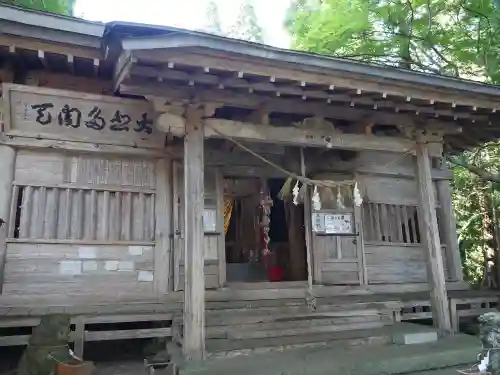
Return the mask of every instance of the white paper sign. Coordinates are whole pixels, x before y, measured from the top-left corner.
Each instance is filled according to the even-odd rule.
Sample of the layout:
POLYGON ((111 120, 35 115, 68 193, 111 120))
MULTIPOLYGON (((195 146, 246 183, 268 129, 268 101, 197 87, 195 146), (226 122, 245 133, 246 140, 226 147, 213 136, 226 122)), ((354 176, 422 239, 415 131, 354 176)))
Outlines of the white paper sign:
POLYGON ((152 272, 148 271, 139 271, 138 276, 138 281, 151 282, 154 280, 154 276, 152 272))
POLYGON ((129 254, 132 255, 139 256, 143 255, 143 247, 141 246, 129 246, 128 249, 129 254))
POLYGON ((312 216, 312 230, 315 232, 324 232, 325 230, 325 215, 322 213, 313 213, 312 216))
POLYGON ((203 216, 203 223, 204 231, 207 232, 215 232, 216 230, 216 210, 214 209, 204 209, 203 216))
POLYGON ((80 261, 71 261, 67 260, 69 261, 60 261, 59 264, 59 273, 63 275, 80 275, 82 272, 82 262, 80 261))
POLYGON ((343 234, 352 233, 352 227, 353 215, 348 213, 346 214, 325 214, 325 233, 332 234, 343 234))

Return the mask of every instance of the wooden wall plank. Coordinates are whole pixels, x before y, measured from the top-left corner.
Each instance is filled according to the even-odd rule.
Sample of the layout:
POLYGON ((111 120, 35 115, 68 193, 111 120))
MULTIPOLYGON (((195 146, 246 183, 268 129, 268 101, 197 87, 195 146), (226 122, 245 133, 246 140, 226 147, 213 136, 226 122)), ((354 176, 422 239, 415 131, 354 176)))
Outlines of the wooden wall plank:
POLYGON ((3 289, 7 250, 8 252, 6 241, 12 218, 11 211, 12 196, 13 188, 12 184, 14 177, 14 171, 16 160, 16 151, 11 147, 0 145, 0 218, 2 221, 0 224, 0 295, 3 289))
POLYGON ((28 150, 20 149, 16 160, 15 175, 14 180, 19 184, 31 182, 32 183, 38 183, 55 184, 64 182, 64 166, 66 155, 54 152, 39 152, 28 150))
POLYGON ((453 280, 459 281, 463 280, 463 274, 460 253, 458 246, 457 229, 452 201, 452 190, 449 181, 444 180, 436 182, 438 196, 437 196, 440 206, 437 211, 439 219, 438 223, 440 227, 440 235, 444 244, 446 245, 446 263, 450 271, 450 274, 453 280))
POLYGON ((29 186, 24 189, 22 199, 21 209, 20 228, 20 236, 24 238, 30 238, 30 226, 32 211, 33 189, 29 186))
POLYGON ((151 293, 153 289, 154 261, 154 246, 91 246, 64 244, 25 244, 9 243, 6 267, 6 293, 11 294, 60 293, 64 294, 73 293, 90 293, 114 295, 124 293, 146 292, 151 293))
POLYGON ((155 258, 155 292, 158 294, 164 294, 172 289, 170 282, 173 269, 171 266, 172 250, 172 243, 170 235, 172 231, 171 224, 171 215, 172 209, 170 192, 171 168, 171 164, 170 160, 162 159, 158 159, 156 166, 156 195, 155 208, 151 215, 156 215, 155 219, 157 224, 155 228, 156 251, 155 258))
POLYGON ((217 204, 217 229, 221 235, 218 236, 217 253, 218 262, 219 266, 218 273, 219 283, 218 281, 219 286, 223 287, 226 282, 226 254, 225 243, 224 220, 224 177, 221 169, 217 168, 215 171, 215 192, 217 204))

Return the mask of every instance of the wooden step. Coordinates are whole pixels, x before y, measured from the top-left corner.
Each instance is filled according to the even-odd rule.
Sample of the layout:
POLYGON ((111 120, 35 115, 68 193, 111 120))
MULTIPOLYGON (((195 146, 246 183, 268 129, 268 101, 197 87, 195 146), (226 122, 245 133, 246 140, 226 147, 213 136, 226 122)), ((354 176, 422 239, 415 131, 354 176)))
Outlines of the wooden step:
POLYGON ((256 311, 252 314, 247 313, 243 314, 224 313, 216 314, 206 314, 206 327, 219 326, 227 326, 247 324, 286 321, 305 319, 338 319, 346 322, 354 320, 358 317, 382 317, 392 320, 392 316, 375 309, 365 310, 350 310, 334 311, 320 312, 307 309, 305 312, 299 313, 265 314, 256 311))
POLYGON ((344 345, 388 344, 392 342, 392 337, 383 326, 376 328, 371 328, 326 332, 321 331, 310 334, 287 336, 258 338, 238 339, 208 339, 206 345, 208 353, 217 353, 221 355, 230 355, 236 352, 261 350, 259 351, 276 350, 300 346, 307 346, 311 345, 318 346, 324 345, 341 340, 344 345))
POLYGON ((228 332, 236 332, 279 330, 332 326, 340 326, 350 324, 359 324, 377 322, 383 322, 383 316, 376 314, 378 315, 373 315, 346 317, 338 317, 334 318, 328 317, 313 317, 301 319, 277 319, 272 321, 242 324, 229 326, 225 325, 207 327, 206 334, 208 338, 227 338, 228 332))
POLYGON ((229 339, 236 340, 253 339, 279 337, 309 335, 317 334, 361 329, 382 328, 385 324, 380 321, 373 321, 371 322, 365 322, 331 325, 314 325, 292 328, 247 330, 234 327, 218 327, 218 329, 212 329, 207 330, 207 338, 229 339))

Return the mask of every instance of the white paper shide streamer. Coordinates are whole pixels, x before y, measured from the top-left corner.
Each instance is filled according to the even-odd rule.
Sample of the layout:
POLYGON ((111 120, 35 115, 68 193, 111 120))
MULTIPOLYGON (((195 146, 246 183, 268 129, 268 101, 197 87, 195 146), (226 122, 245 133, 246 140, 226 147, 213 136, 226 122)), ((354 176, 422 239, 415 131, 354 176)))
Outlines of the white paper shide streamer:
POLYGON ((361 196, 360 191, 358 187, 358 183, 356 182, 354 187, 353 194, 354 200, 354 204, 358 207, 362 205, 363 201, 362 197, 361 196))
POLYGON ((318 211, 321 210, 321 202, 317 186, 315 186, 314 189, 312 200, 314 210, 318 211))

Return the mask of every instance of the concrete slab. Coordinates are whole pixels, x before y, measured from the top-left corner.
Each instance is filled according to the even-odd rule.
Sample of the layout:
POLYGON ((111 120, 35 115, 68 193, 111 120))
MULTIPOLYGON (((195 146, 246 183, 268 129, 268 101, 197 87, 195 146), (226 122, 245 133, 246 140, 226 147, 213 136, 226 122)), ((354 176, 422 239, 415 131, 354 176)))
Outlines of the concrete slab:
POLYGON ((436 342, 438 339, 438 335, 436 330, 429 329, 428 331, 416 332, 400 332, 393 335, 393 343, 401 345, 423 344, 427 343, 436 342))
POLYGON ((374 375, 406 374, 458 366, 467 367, 476 361, 476 357, 481 348, 479 340, 475 337, 463 335, 456 335, 433 343, 418 345, 390 345, 374 347, 359 347, 351 348, 340 345, 333 345, 322 348, 305 348, 245 356, 209 360, 202 363, 190 363, 181 370, 181 375, 218 375, 227 374, 250 375, 322 375, 341 374, 374 375))

